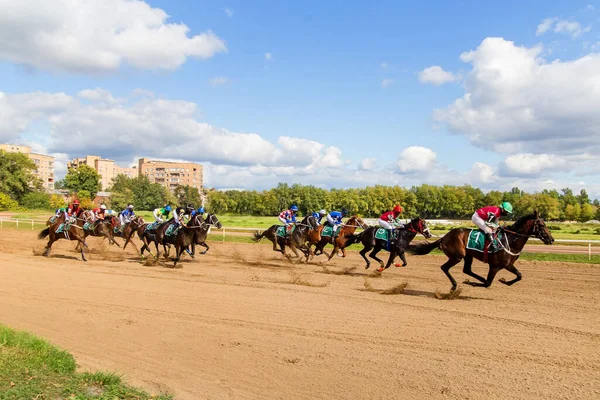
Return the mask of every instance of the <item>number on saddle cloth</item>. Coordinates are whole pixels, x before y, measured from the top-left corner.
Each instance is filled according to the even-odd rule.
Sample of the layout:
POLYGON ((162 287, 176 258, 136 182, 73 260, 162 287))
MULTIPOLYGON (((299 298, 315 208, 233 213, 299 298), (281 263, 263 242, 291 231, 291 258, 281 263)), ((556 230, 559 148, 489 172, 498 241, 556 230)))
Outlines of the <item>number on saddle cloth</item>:
POLYGON ((57 217, 58 216, 54 216, 50 218, 50 223, 52 224, 56 221, 57 217))
POLYGON ((158 222, 154 222, 149 224, 145 227, 145 231, 149 231, 156 230, 157 226, 158 226, 158 222))
POLYGON ((166 236, 175 236, 179 230, 181 226, 177 224, 171 224, 167 229, 165 233, 166 236))
MULTIPOLYGON (((479 229, 472 229, 470 232, 466 248, 472 250, 483 252, 486 245, 487 238, 485 233, 479 229)), ((500 231, 495 238, 494 242, 496 245, 496 252, 500 250, 500 240, 503 236, 503 232, 500 231)), ((494 252, 491 247, 488 249, 490 252, 494 252)))
MULTIPOLYGON (((384 228, 378 228, 375 234, 375 238, 387 241, 388 239, 389 234, 389 230, 384 228)), ((397 238, 398 233, 398 229, 394 229, 393 232, 393 237, 391 238, 397 238)))

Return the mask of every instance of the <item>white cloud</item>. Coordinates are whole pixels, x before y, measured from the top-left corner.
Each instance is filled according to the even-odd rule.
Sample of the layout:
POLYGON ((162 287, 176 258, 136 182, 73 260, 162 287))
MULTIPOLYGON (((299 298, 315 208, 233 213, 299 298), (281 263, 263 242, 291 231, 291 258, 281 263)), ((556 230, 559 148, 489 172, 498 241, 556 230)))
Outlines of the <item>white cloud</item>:
POLYGON ((540 36, 549 31, 554 23, 557 19, 556 17, 552 18, 547 18, 542 21, 537 27, 536 34, 536 36, 540 36))
POLYGON ((216 86, 225 85, 229 83, 230 83, 230 79, 225 77, 214 77, 216 78, 212 78, 209 82, 212 86, 216 86))
POLYGON ((225 8, 224 11, 226 15, 230 18, 232 18, 234 13, 234 10, 230 8, 225 8))
POLYGON ((161 9, 152 7, 142 0, 40 0, 22 1, 0 0, 0 38, 0 59, 45 70, 90 73, 114 71, 125 65, 143 69, 175 69, 185 62, 188 57, 207 59, 227 50, 225 42, 210 30, 193 36, 188 35, 190 30, 184 23, 167 23, 168 15, 161 9))
POLYGON ((273 56, 270 52, 266 52, 264 56, 265 60, 267 61, 271 61, 273 60, 273 56))
POLYGON ((483 185, 491 183, 496 181, 497 177, 495 173, 493 168, 489 165, 484 163, 478 162, 473 164, 471 169, 467 175, 468 179, 468 182, 478 185, 483 185))
POLYGON ((395 80, 393 79, 383 79, 381 85, 382 88, 387 88, 394 84, 395 82, 395 80))
POLYGON ((376 158, 366 158, 360 161, 359 168, 361 170, 368 171, 373 170, 375 169, 377 160, 376 158))
POLYGON ((554 31, 556 33, 564 33, 568 34, 572 36, 572 38, 576 38, 581 35, 590 31, 591 27, 589 26, 585 28, 582 27, 579 22, 573 21, 560 20, 556 24, 554 31))
POLYGON ((382 62, 380 65, 381 68, 383 69, 387 69, 389 66, 387 62, 382 62))
POLYGON ((400 154, 397 164, 398 170, 403 173, 410 173, 429 170, 434 166, 438 155, 432 150, 428 148, 419 146, 411 146, 404 149, 400 154))
POLYGON ((538 46, 530 48, 519 46, 502 38, 486 38, 477 49, 462 54, 460 59, 473 65, 466 78, 464 86, 467 93, 446 108, 434 111, 434 119, 447 124, 451 131, 465 135, 475 146, 506 153, 565 154, 600 154, 600 116, 595 105, 600 104, 600 54, 593 53, 572 61, 555 60, 549 63, 540 56, 542 48, 538 46))
POLYGON ((565 169, 567 162, 565 158, 549 154, 538 154, 524 153, 509 156, 505 159, 501 168, 503 175, 510 176, 540 176, 545 174, 547 176, 550 171, 560 171, 565 169))
POLYGON ((540 36, 551 30, 554 26, 553 32, 558 33, 570 34, 572 38, 576 38, 583 34, 588 32, 591 30, 591 26, 583 28, 579 22, 570 20, 563 20, 555 17, 544 19, 537 27, 536 32, 536 36, 540 36))
POLYGON ((459 78, 451 72, 444 71, 440 66, 432 66, 424 69, 423 71, 419 72, 418 78, 421 83, 430 83, 436 85, 441 85, 445 83, 456 81, 459 78))

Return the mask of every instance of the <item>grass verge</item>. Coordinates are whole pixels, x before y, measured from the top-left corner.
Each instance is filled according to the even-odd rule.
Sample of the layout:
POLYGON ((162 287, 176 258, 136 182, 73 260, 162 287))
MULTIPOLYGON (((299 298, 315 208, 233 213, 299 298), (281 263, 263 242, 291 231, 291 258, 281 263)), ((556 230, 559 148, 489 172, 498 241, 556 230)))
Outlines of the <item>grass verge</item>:
POLYGON ((153 396, 143 391, 124 384, 120 375, 113 373, 102 372, 90 373, 77 373, 75 359, 71 354, 54 346, 46 341, 25 332, 19 331, 0 325, 0 399, 4 400, 31 399, 158 399, 172 399, 171 395, 163 395, 153 396))

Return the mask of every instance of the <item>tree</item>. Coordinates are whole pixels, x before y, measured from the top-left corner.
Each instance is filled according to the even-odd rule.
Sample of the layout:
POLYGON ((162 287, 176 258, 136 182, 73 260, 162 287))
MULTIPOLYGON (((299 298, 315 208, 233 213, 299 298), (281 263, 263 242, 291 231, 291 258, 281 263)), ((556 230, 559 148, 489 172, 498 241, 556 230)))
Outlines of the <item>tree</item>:
POLYGON ((23 206, 29 209, 33 209, 46 210, 51 209, 50 202, 50 195, 46 193, 40 192, 32 192, 25 195, 22 200, 21 203, 23 206))
POLYGON ((565 207, 564 215, 566 220, 573 221, 575 221, 579 219, 580 211, 581 211, 579 203, 574 205, 570 204, 565 207))
POLYGON ((596 212, 596 208, 592 205, 588 203, 584 203, 581 207, 581 213, 580 211, 579 221, 584 222, 594 219, 596 212))
MULTIPOLYGON (((88 192, 87 198, 91 199, 95 198, 96 194, 100 189, 100 176, 93 167, 82 165, 75 169, 70 169, 64 179, 65 188, 71 191, 79 194, 79 192, 84 191, 88 192)), ((82 196, 78 196, 81 200, 82 196)))
POLYGON ((9 195, 0 192, 0 211, 4 211, 17 210, 19 209, 19 205, 16 200, 12 199, 9 195))
POLYGON ((578 201, 580 205, 588 204, 590 201, 589 197, 585 189, 581 189, 580 194, 576 196, 578 201))
POLYGON ((41 182, 33 173, 36 169, 35 163, 24 154, 20 153, 10 153, 0 150, 0 192, 4 193, 14 200, 20 202, 25 195, 35 190, 41 190, 41 182))
POLYGON ((65 206, 65 202, 63 197, 55 194, 51 196, 49 204, 51 208, 51 209, 55 210, 57 209, 65 206))
POLYGON ((174 194, 177 200, 177 205, 184 206, 188 204, 192 204, 197 208, 201 203, 201 197, 199 192, 197 188, 187 185, 178 185, 175 190, 174 194))

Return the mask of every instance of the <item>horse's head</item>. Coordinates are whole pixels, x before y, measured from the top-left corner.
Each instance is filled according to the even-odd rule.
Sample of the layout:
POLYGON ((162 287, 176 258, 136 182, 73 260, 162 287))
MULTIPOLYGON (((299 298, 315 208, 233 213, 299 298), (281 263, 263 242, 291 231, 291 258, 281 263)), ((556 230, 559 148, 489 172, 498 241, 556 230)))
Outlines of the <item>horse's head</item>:
POLYGON ((305 218, 303 222, 303 223, 307 224, 310 228, 311 229, 317 229, 319 225, 318 221, 317 220, 314 216, 310 215, 306 217, 305 218))
POLYGON ((217 229, 221 229, 222 227, 222 225, 215 214, 213 214, 209 213, 205 221, 207 224, 215 226, 217 229))
POLYGON ((416 218, 412 220, 411 220, 407 226, 408 229, 421 234, 426 238, 430 238, 433 236, 432 235, 427 224, 425 220, 421 218, 416 218))
POLYGON ((549 229, 540 215, 536 209, 533 214, 530 232, 529 234, 534 236, 541 240, 545 244, 549 245, 554 242, 554 238, 553 238, 549 229))
POLYGON ((203 222, 202 218, 198 215, 193 216, 186 226, 191 227, 196 227, 201 226, 203 222))
POLYGON ((366 229, 368 226, 359 216, 355 215, 351 217, 346 224, 347 225, 353 226, 355 227, 359 227, 363 229, 366 229))

